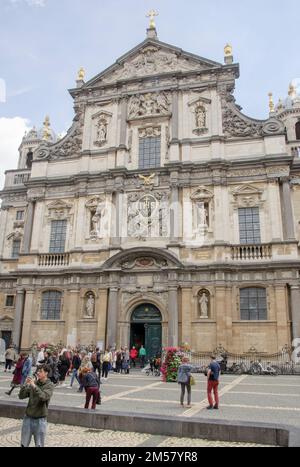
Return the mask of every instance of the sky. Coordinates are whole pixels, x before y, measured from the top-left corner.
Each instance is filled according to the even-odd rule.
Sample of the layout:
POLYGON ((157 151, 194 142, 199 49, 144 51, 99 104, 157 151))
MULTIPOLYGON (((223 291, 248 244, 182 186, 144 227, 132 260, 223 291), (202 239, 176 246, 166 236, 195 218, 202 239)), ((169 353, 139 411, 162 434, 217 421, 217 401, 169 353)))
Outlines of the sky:
POLYGON ((144 40, 149 22, 145 14, 154 7, 159 13, 156 22, 159 39, 206 58, 223 63, 225 43, 229 42, 233 46, 234 60, 240 64, 241 76, 237 82, 235 94, 237 103, 243 107, 243 112, 254 118, 268 118, 268 93, 272 91, 276 101, 287 96, 289 82, 293 80, 300 84, 299 34, 300 0, 253 0, 246 2, 238 0, 31 0, 0 0, 0 188, 3 184, 4 170, 17 168, 18 148, 25 131, 35 125, 40 128, 46 115, 50 116, 52 127, 56 133, 64 133, 71 125, 73 117, 73 101, 67 90, 74 87, 78 70, 82 65, 86 70, 86 79, 90 79, 115 62, 118 58, 144 40))

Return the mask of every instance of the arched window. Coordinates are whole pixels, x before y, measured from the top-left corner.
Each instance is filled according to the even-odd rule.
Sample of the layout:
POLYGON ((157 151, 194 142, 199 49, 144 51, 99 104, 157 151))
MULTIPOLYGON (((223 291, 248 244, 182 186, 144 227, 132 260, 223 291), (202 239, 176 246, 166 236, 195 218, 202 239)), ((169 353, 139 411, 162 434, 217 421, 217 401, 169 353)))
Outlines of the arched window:
POLYGON ((267 298, 266 289, 262 288, 244 288, 240 290, 240 312, 241 320, 248 320, 252 321, 267 320, 267 298))
POLYGON ((45 291, 47 292, 43 292, 42 296, 41 315, 41 319, 46 320, 60 320, 61 311, 62 293, 58 291, 45 291))
POLYGON ((300 121, 298 121, 295 126, 296 138, 298 140, 300 140, 300 121))
POLYGON ((32 151, 29 151, 26 158, 26 168, 31 169, 32 167, 33 155, 32 151))

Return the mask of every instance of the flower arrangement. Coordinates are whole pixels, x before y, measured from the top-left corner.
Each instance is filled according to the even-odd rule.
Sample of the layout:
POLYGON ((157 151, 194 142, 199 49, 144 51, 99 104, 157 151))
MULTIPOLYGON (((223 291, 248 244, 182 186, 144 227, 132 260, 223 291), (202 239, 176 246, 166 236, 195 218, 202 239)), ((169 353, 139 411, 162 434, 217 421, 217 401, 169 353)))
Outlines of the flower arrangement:
POLYGON ((174 347, 169 347, 164 349, 165 355, 161 370, 162 376, 164 382, 177 382, 177 376, 179 367, 182 362, 183 355, 180 348, 174 347))

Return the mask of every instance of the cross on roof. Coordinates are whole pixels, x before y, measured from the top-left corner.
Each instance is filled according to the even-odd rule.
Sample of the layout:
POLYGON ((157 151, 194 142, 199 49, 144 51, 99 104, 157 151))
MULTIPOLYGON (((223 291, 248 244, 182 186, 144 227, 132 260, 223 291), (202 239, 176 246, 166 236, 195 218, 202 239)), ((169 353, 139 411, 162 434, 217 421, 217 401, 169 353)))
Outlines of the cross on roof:
POLYGON ((160 15, 159 14, 159 13, 153 9, 151 10, 150 10, 148 14, 145 16, 150 18, 150 29, 155 29, 156 25, 155 24, 154 18, 160 15))

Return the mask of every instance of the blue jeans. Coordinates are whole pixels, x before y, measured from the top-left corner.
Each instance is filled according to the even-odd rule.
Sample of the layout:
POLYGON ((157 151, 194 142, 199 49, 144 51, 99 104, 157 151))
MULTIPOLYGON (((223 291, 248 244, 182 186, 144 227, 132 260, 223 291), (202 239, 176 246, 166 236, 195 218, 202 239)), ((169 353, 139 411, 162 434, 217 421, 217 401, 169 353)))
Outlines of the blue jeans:
POLYGON ((46 418, 35 419, 25 416, 22 427, 21 440, 21 447, 29 447, 33 435, 35 444, 36 447, 44 447, 47 428, 47 422, 46 418))
POLYGON ((72 374, 70 385, 71 386, 73 385, 75 377, 76 379, 80 386, 81 384, 78 377, 78 371, 77 369, 73 369, 72 374))

